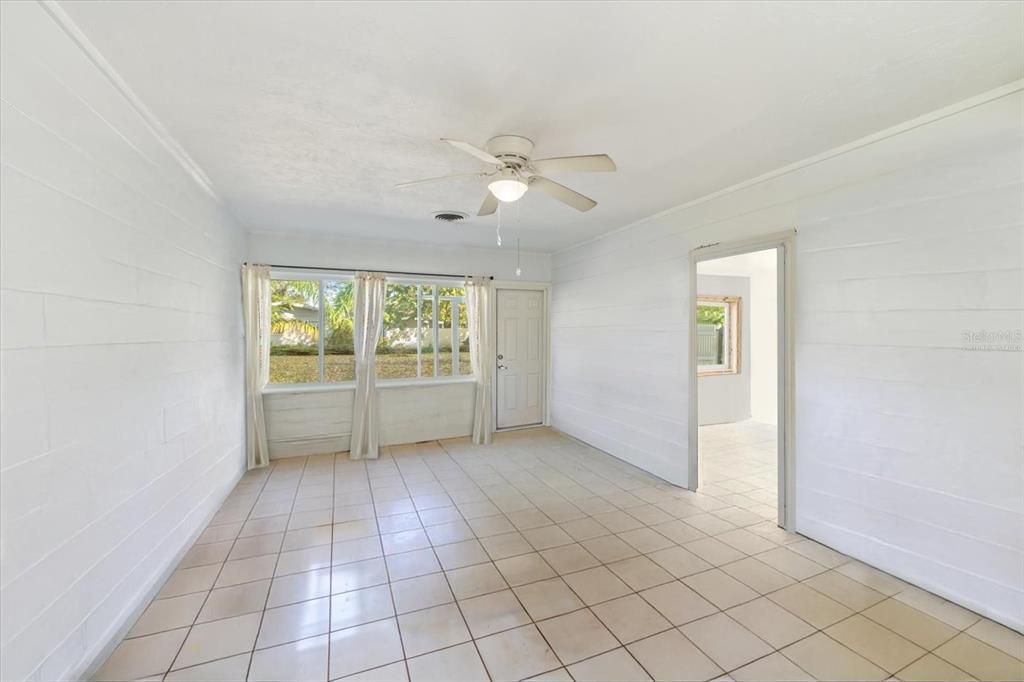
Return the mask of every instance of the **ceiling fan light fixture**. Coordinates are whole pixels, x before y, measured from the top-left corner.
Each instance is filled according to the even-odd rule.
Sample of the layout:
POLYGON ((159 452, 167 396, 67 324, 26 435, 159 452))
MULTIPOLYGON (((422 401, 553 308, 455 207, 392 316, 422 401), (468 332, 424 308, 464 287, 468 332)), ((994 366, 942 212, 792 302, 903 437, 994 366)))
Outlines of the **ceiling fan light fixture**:
POLYGON ((503 202, 513 202, 519 200, 527 191, 528 185, 524 182, 511 170, 503 170, 498 178, 488 184, 488 188, 493 195, 499 200, 503 202))
POLYGON ((477 173, 459 174, 401 183, 395 186, 400 188, 441 181, 468 175, 494 179, 488 185, 488 190, 478 211, 477 216, 494 216, 502 203, 510 203, 520 200, 531 187, 580 212, 589 211, 597 205, 596 201, 548 178, 548 174, 579 172, 614 172, 617 166, 607 154, 598 154, 532 159, 533 142, 527 138, 515 135, 499 135, 488 140, 485 150, 463 141, 442 137, 443 142, 488 164, 490 170, 477 173))

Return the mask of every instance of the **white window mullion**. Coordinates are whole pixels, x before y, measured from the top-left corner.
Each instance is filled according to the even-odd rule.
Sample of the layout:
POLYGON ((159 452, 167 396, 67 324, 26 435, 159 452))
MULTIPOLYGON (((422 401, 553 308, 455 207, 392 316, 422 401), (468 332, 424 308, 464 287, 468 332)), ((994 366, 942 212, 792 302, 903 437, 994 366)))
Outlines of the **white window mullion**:
POLYGON ((439 287, 435 285, 433 288, 432 309, 433 313, 432 324, 433 365, 433 373, 434 377, 440 376, 439 369, 439 355, 438 351, 439 341, 439 335, 438 331, 439 321, 439 287))
POLYGON ((451 305, 452 314, 451 325, 452 366, 452 376, 460 376, 460 326, 459 328, 460 307, 463 303, 463 299, 459 298, 451 298, 451 305))
POLYGON ((458 339, 456 331, 458 322, 458 306, 456 298, 451 300, 452 317, 450 326, 451 338, 451 351, 452 375, 456 377, 459 373, 459 350, 457 341, 458 339))
POLYGON ((325 310, 324 289, 323 280, 318 280, 318 304, 319 313, 318 320, 319 327, 318 334, 319 375, 319 382, 324 384, 325 372, 324 338, 325 332, 325 310))
POLYGON ((416 354, 417 360, 416 367, 418 379, 422 377, 422 303, 422 285, 417 285, 416 321, 416 354))

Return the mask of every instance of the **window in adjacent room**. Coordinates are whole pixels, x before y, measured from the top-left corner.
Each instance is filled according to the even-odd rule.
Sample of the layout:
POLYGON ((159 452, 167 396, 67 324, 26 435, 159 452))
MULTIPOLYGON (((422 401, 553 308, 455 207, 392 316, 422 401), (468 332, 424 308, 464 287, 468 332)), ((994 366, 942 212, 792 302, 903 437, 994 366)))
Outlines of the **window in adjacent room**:
POLYGON ((740 360, 740 298, 728 296, 699 296, 697 303, 697 362, 699 375, 729 374, 739 372, 740 360))

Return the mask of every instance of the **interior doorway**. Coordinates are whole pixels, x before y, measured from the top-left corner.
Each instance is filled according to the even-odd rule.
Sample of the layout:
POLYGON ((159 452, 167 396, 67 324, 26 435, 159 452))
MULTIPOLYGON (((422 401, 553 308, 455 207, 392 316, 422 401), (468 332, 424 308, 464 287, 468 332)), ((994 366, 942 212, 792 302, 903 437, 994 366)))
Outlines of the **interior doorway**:
POLYGON ((718 244, 693 251, 691 258, 691 329, 690 488, 724 498, 756 515, 792 530, 795 518, 793 445, 792 441, 792 350, 790 286, 792 232, 780 236, 729 245, 718 244))
POLYGON ((498 288, 496 299, 496 425, 498 429, 518 428, 544 423, 545 377, 546 362, 544 337, 545 333, 544 290, 504 289, 498 288))

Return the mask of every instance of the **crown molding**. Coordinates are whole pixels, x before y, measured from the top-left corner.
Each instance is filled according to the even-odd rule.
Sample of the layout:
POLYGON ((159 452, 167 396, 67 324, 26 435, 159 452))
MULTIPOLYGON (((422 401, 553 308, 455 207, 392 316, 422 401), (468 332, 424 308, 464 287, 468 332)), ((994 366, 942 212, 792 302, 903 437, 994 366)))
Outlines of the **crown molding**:
POLYGON ((728 195, 843 155, 977 107, 1024 90, 1024 78, 996 88, 871 134, 854 141, 768 172, 645 217, 609 231, 554 251, 552 255, 563 253, 600 240, 643 224, 728 195))
POLYGON ((213 186, 209 178, 201 168, 175 139, 155 115, 140 99, 56 0, 37 0, 43 9, 99 70, 135 111, 155 138, 196 183, 212 198, 219 203, 223 203, 213 186))

